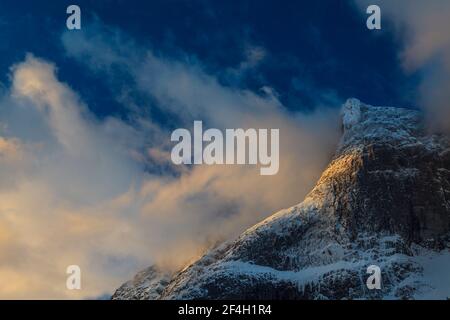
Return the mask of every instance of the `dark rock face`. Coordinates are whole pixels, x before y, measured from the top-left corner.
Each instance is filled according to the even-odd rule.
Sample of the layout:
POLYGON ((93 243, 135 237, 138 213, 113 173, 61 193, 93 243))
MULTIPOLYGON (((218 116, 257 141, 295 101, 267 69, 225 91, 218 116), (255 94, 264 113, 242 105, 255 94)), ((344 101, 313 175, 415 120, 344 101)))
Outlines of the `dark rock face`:
POLYGON ((333 188, 336 199, 335 214, 344 221, 349 232, 354 236, 363 231, 374 232, 386 232, 398 234, 410 242, 422 243, 430 239, 437 240, 450 230, 450 190, 449 141, 444 137, 427 135, 423 125, 420 113, 405 109, 393 108, 376 108, 349 102, 345 108, 350 109, 359 109, 359 117, 355 123, 347 123, 340 149, 330 168, 344 160, 343 170, 337 174, 332 174, 327 182, 333 188))
MULTIPOLYGON (((147 297, 162 299, 354 299, 358 298, 379 299, 445 298, 450 296, 450 284, 434 283, 429 271, 436 264, 448 263, 450 269, 449 235, 450 227, 450 143, 444 136, 427 135, 420 112, 401 108, 371 107, 351 98, 343 107, 343 135, 335 157, 324 172, 315 187, 299 205, 279 212, 244 232, 237 240, 219 246, 171 278, 170 283, 158 283, 159 292, 150 289, 147 297), (366 284, 368 265, 378 265, 382 271, 382 290, 369 290, 366 284)), ((128 294, 116 294, 115 298, 141 298, 138 287, 127 285, 124 291, 128 294)))
POLYGON ((420 243, 429 239, 435 239, 446 234, 450 224, 448 203, 450 188, 449 167, 445 167, 439 151, 428 151, 424 145, 403 148, 376 144, 364 146, 354 160, 356 164, 356 175, 349 185, 343 185, 335 180, 333 185, 341 196, 337 201, 336 214, 345 220, 349 231, 354 235, 363 230, 374 232, 386 231, 399 234, 409 241, 420 243), (351 188, 358 190, 358 195, 352 193, 351 188), (340 188, 349 192, 345 195, 342 194, 340 188))

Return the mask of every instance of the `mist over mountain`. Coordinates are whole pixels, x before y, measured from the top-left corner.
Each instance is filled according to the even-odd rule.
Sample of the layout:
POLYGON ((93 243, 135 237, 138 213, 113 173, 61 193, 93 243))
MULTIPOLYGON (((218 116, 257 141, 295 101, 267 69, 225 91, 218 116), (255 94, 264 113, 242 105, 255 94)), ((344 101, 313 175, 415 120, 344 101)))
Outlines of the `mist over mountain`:
POLYGON ((2 31, 0 53, 0 299, 110 299, 113 292, 116 299, 237 298, 335 299, 378 298, 449 298, 448 253, 449 209, 448 149, 450 105, 450 1, 397 0, 297 1, 165 1, 61 1, 1 0, 0 5, 2 31), (180 129, 192 138, 184 154, 193 151, 191 161, 178 161, 171 156, 178 143, 170 137, 180 129), (235 137, 246 150, 227 161, 227 132, 242 133, 249 133, 248 144, 235 137), (366 284, 374 265, 381 270, 381 289, 370 289, 366 284), (265 131, 274 133, 275 149, 262 142, 265 131), (262 175, 262 169, 270 168, 269 175, 262 175))
POLYGON ((421 111, 401 108, 371 106, 350 98, 342 107, 342 136, 334 156, 315 186, 300 204, 276 213, 242 233, 237 239, 222 244, 205 253, 201 258, 174 274, 168 273, 156 266, 151 266, 117 289, 112 298, 119 299, 372 299, 447 299, 450 295, 450 280, 447 274, 450 266, 450 141, 445 135, 429 134, 421 111), (372 264, 381 269, 381 289, 370 290, 366 285, 367 269, 372 264))

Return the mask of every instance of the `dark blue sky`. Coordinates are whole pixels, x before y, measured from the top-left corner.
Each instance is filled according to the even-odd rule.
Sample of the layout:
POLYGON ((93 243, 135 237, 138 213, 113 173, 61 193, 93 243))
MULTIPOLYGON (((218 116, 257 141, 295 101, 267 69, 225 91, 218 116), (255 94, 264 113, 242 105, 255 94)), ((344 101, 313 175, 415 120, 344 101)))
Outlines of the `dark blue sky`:
MULTIPOLYGON (((167 57, 176 57, 188 54, 201 62, 207 72, 216 75, 223 84, 256 91, 266 84, 275 89, 284 105, 291 110, 310 110, 318 103, 327 104, 337 99, 342 100, 353 96, 371 104, 394 105, 414 105, 415 98, 414 93, 419 79, 417 75, 405 75, 397 58, 402 46, 393 35, 392 28, 388 21, 383 21, 383 31, 370 31, 365 27, 366 15, 350 1, 270 1, 266 0, 244 1, 198 1, 168 0, 136 1, 130 0, 84 1, 18 1, 3 0, 0 4, 0 79, 4 84, 9 81, 7 76, 11 65, 22 60, 27 52, 54 62, 59 67, 59 77, 77 90, 96 115, 120 114, 120 107, 111 98, 111 83, 104 83, 100 77, 79 66, 77 62, 66 56, 60 40, 61 34, 65 30, 66 6, 77 3, 82 9, 82 30, 77 32, 85 32, 94 18, 108 25, 121 29, 142 46, 146 46, 167 57), (264 48, 265 59, 256 67, 238 77, 234 77, 227 71, 238 66, 244 59, 247 46, 264 48)), ((121 78, 115 80, 116 85, 120 85, 121 78)))

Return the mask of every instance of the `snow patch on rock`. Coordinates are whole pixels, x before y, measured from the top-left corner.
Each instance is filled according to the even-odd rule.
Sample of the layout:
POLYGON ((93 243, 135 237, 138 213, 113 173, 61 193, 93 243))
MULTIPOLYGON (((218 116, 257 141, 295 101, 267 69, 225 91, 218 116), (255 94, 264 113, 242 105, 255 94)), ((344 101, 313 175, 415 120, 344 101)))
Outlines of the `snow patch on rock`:
POLYGON ((345 129, 348 129, 360 121, 361 117, 361 108, 360 110, 361 103, 358 99, 354 98, 351 98, 346 101, 342 108, 341 113, 343 125, 345 129))

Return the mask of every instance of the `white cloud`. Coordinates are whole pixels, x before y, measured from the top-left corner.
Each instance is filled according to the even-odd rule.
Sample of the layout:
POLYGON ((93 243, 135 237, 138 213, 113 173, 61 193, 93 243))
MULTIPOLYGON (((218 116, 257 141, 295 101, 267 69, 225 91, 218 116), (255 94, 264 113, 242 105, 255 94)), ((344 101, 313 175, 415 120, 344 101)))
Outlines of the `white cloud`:
MULTIPOLYGON (((127 84, 128 88, 153 97, 162 108, 180 116, 181 125, 187 126, 197 119, 204 120, 207 125, 222 128, 248 127, 280 129, 280 172, 274 176, 259 176, 259 169, 249 166, 198 166, 190 169, 181 167, 175 174, 153 175, 144 169, 146 165, 169 166, 167 152, 170 145, 170 133, 158 123, 138 113, 133 116, 134 122, 128 124, 118 118, 97 119, 74 91, 58 80, 55 65, 31 56, 12 68, 13 84, 0 104, 0 110, 6 129, 0 132, 2 145, 0 151, 11 156, 17 151, 25 162, 13 162, 17 173, 9 178, 16 184, 14 188, 0 189, 0 277, 12 279, 10 285, 0 287, 0 298, 65 298, 90 297, 110 292, 139 269, 155 261, 169 268, 175 268, 200 254, 205 247, 220 240, 232 237, 274 211, 301 201, 304 195, 309 191, 333 152, 338 130, 337 112, 327 109, 307 116, 287 113, 275 95, 260 96, 250 91, 222 86, 215 77, 206 73, 200 65, 163 58, 152 52, 134 45, 117 32, 114 40, 105 40, 100 32, 94 36, 65 34, 63 40, 68 54, 107 79, 114 76, 111 66, 116 65, 127 71, 136 85, 127 84), (65 290, 65 267, 72 264, 80 264, 83 276, 81 293, 65 290)), ((0 160, 0 171, 6 166, 0 160)), ((132 97, 125 97, 125 101, 132 102, 132 97)))
POLYGON ((423 78, 419 94, 419 104, 424 107, 433 130, 443 131, 450 134, 450 124, 448 120, 450 116, 450 35, 450 2, 438 0, 423 1, 419 0, 374 1, 362 0, 355 0, 362 9, 369 4, 378 4, 382 11, 382 17, 390 20, 396 27, 399 41, 405 45, 400 55, 405 71, 410 72, 419 72, 423 78))

